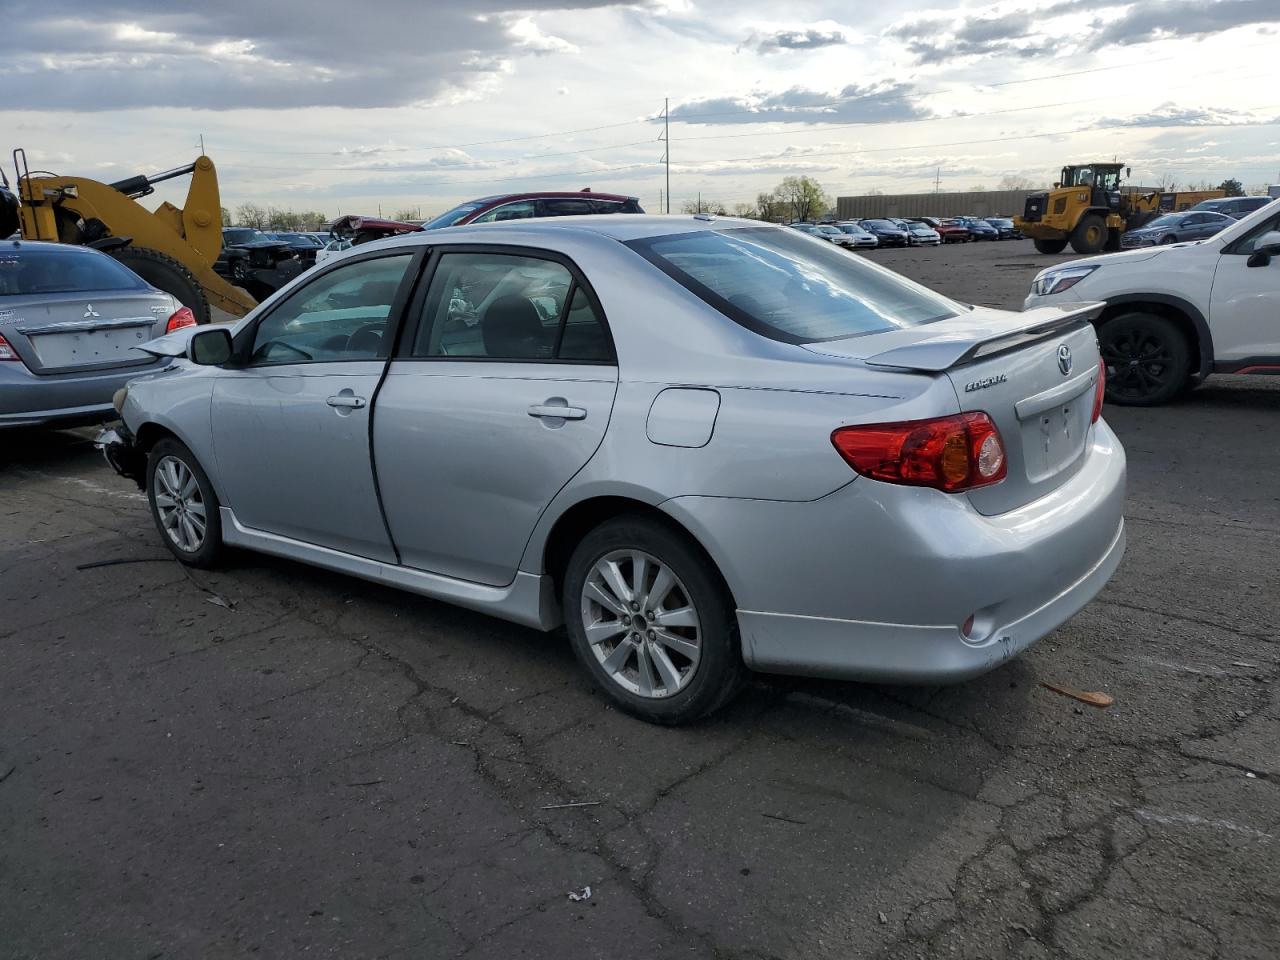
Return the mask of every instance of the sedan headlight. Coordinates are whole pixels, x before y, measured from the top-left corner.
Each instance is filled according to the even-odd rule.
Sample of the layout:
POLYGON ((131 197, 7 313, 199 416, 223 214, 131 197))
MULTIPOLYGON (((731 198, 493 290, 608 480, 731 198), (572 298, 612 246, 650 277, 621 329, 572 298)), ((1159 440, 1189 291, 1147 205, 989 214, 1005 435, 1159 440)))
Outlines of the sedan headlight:
POLYGON ((1032 285, 1032 292, 1038 296, 1046 296, 1061 293, 1073 286, 1099 268, 1096 264, 1089 266, 1066 266, 1062 268, 1048 271, 1036 278, 1032 285))

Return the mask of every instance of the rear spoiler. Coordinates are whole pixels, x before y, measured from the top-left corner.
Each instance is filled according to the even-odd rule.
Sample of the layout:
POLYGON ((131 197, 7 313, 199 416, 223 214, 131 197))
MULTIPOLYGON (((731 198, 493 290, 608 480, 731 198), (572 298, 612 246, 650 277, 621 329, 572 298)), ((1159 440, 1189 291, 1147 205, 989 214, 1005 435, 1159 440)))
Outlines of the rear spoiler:
POLYGON ((867 357, 864 362, 870 365, 934 372, 939 372, 1022 347, 1027 344, 1053 336, 1097 319, 1106 305, 1101 301, 1060 306, 1038 307, 1019 314, 1007 314, 998 321, 975 322, 974 326, 955 328, 960 318, 952 322, 953 328, 936 336, 898 347, 867 357))

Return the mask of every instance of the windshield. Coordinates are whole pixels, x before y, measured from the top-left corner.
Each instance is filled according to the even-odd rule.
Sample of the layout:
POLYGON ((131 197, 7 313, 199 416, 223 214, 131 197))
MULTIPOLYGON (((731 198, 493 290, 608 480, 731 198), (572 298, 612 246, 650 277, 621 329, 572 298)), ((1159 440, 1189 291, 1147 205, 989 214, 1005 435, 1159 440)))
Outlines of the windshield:
POLYGON ((79 251, 74 252, 15 247, 0 251, 0 296, 13 296, 58 293, 123 290, 142 290, 145 283, 130 270, 108 256, 79 251))
POLYGON ((842 224, 838 226, 839 230, 847 234, 856 235, 860 235, 866 233, 864 229, 857 225, 851 224, 842 224))
POLYGON ((880 219, 871 220, 863 221, 863 225, 884 229, 896 230, 900 228, 891 221, 880 219))
POLYGON ((684 233, 629 241, 627 245, 703 300, 738 323, 768 338, 791 343, 807 343, 846 338, 915 326, 958 315, 958 304, 885 270, 866 263, 825 242, 819 244, 784 230, 762 227, 684 233))
POLYGON ((427 230, 445 227, 454 225, 466 216, 484 206, 484 201, 472 201, 460 205, 423 224, 422 229, 427 230))
POLYGON ((1142 229, 1148 229, 1177 226, 1181 224, 1182 220, 1182 215, 1178 214, 1170 214, 1156 218, 1145 225, 1142 229))

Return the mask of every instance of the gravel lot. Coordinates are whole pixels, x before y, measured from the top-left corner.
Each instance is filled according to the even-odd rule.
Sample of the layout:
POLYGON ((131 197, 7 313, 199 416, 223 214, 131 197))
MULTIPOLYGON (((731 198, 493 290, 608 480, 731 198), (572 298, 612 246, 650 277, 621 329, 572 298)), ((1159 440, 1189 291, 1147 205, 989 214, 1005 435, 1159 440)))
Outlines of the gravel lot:
MULTIPOLYGON (((918 689, 760 678, 725 715, 691 730, 655 729, 616 713, 593 694, 562 639, 288 562, 245 554, 217 573, 187 572, 165 557, 139 494, 102 465, 83 431, 2 437, 0 449, 0 952, 4 958, 343 957, 1069 958, 1274 958, 1280 930, 1280 704, 1277 697, 1280 607, 1280 381, 1221 377, 1167 409, 1108 411, 1130 454, 1129 553, 1116 578, 1091 607, 1021 658, 965 686, 918 689), (1044 689, 1041 680, 1110 693, 1116 704, 1099 710, 1044 689)), ((1017 307, 1042 258, 1026 241, 874 253, 869 256, 964 300, 1017 307)))

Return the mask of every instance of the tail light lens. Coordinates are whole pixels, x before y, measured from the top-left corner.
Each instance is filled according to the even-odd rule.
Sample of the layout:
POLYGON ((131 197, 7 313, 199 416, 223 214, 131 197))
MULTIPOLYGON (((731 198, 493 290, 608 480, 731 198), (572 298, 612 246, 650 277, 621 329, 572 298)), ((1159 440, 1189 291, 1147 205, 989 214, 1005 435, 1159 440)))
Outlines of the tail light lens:
POLYGON ((1094 402, 1091 417, 1091 422, 1096 423, 1099 419, 1102 411, 1106 386, 1106 377, 1107 373, 1105 360, 1099 360, 1099 374, 1096 386, 1094 402))
POLYGON ((197 321, 192 311, 186 306, 181 307, 169 317, 165 330, 166 334, 184 328, 195 326, 197 325, 197 321))
POLYGON ((0 361, 21 361, 16 351, 2 335, 0 335, 0 361))
POLYGON ((860 475, 897 484, 932 487, 947 492, 958 492, 997 483, 1007 475, 1007 462, 1003 443, 996 425, 985 412, 969 412, 945 417, 893 423, 844 427, 833 432, 832 441, 838 452, 860 475))

